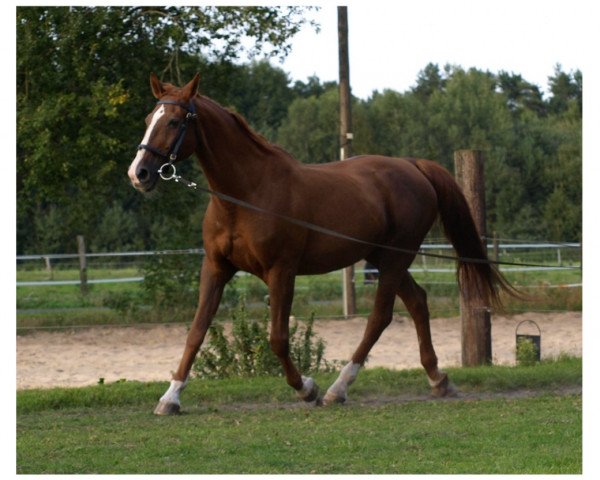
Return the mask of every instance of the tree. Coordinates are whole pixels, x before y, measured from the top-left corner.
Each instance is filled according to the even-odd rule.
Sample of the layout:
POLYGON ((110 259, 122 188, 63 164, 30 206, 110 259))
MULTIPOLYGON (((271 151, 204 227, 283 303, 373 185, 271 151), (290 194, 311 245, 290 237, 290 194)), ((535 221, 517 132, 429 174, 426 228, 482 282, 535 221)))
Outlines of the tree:
POLYGON ((443 123, 448 132, 448 140, 453 151, 462 147, 481 149, 489 148, 493 145, 501 144, 504 136, 511 123, 510 118, 507 114, 502 98, 495 91, 495 80, 491 74, 473 69, 467 71, 457 68, 450 77, 444 92, 438 91, 433 94, 430 107, 440 117, 433 120, 433 125, 443 123))
POLYGON ((330 89, 319 97, 313 96, 306 98, 298 98, 290 104, 287 116, 278 131, 277 142, 285 148, 289 150, 292 155, 300 161, 306 163, 320 163, 329 162, 339 159, 339 147, 338 143, 339 129, 339 105, 337 89, 330 89))
POLYGON ((498 81, 500 90, 506 95, 508 108, 514 113, 518 114, 524 110, 528 110, 532 111, 541 117, 547 113, 547 105, 545 104, 539 87, 524 80, 521 75, 504 72, 498 73, 498 81))
POLYGON ((426 100, 435 92, 443 91, 447 82, 447 78, 443 76, 437 64, 429 63, 425 68, 418 73, 417 80, 417 84, 410 90, 422 100, 426 100))
POLYGON ((315 7, 135 7, 130 10, 145 20, 154 37, 171 51, 171 60, 163 72, 171 72, 171 78, 179 84, 185 83, 178 68, 179 59, 178 55, 182 52, 192 56, 199 56, 212 60, 236 60, 245 52, 250 57, 263 56, 284 58, 291 51, 291 38, 298 33, 304 24, 309 23, 318 30, 316 22, 307 20, 305 12, 315 7), (247 47, 247 40, 253 40, 253 45, 247 47))
POLYGON ((392 90, 386 90, 381 93, 375 92, 368 102, 367 113, 369 120, 367 126, 371 133, 371 145, 370 152, 384 155, 397 156, 401 154, 406 145, 402 138, 406 128, 411 122, 408 116, 408 104, 406 96, 392 90))
POLYGON ((288 74, 281 69, 273 67, 268 61, 264 60, 243 67, 243 74, 237 77, 237 81, 232 82, 232 101, 230 105, 234 105, 236 110, 244 116, 251 126, 267 138, 274 141, 278 129, 287 115, 288 107, 295 97, 289 86, 290 80, 288 74))
POLYGON ((139 250, 143 247, 143 242, 137 229, 135 214, 131 211, 125 211, 122 205, 118 202, 114 201, 111 206, 105 210, 96 232, 92 239, 91 250, 98 252, 107 252, 139 250))
MULTIPOLYGON (((165 196, 163 204, 143 201, 129 186, 125 173, 143 130, 143 120, 152 104, 148 89, 148 73, 154 69, 167 80, 178 83, 208 64, 200 55, 223 65, 240 56, 243 39, 251 38, 255 41, 247 53, 281 57, 291 49, 290 39, 306 21, 303 15, 304 9, 296 7, 108 7, 18 7, 17 12, 17 164, 18 252, 33 248, 32 240, 38 233, 35 218, 55 209, 66 233, 61 244, 53 243, 53 248, 69 251, 75 234, 90 234, 102 221, 103 203, 106 207, 115 200, 124 205, 125 211, 136 210, 140 235, 148 244, 152 229, 148 217, 159 223, 167 214, 171 217, 189 215, 191 199, 187 195, 165 196)), ((260 118, 274 130, 281 118, 272 125, 260 118)))
POLYGON ((319 78, 314 75, 309 77, 306 82, 298 81, 294 82, 293 91, 294 95, 299 97, 306 98, 313 96, 318 97, 330 89, 337 88, 337 82, 333 81, 329 81, 322 83, 319 78))
POLYGON ((578 70, 571 73, 564 73, 560 64, 555 66, 554 76, 549 77, 549 85, 552 96, 549 102, 549 107, 552 112, 557 114, 565 112, 569 108, 569 104, 574 103, 578 107, 580 114, 582 111, 582 73, 578 70))

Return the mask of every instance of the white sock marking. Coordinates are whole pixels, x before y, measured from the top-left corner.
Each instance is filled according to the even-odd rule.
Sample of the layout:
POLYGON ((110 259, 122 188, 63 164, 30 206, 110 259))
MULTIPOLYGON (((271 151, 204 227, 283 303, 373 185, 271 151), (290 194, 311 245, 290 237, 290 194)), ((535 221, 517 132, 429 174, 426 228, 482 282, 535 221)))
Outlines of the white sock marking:
POLYGON ((180 405, 179 395, 183 390, 186 386, 188 382, 188 378, 183 382, 176 380, 172 380, 169 388, 164 395, 160 398, 160 402, 173 404, 180 405))
POLYGON ((439 386, 442 381, 444 380, 445 376, 443 372, 437 369, 436 374, 436 379, 433 379, 428 376, 428 380, 431 387, 433 388, 439 386))
POLYGON ((315 386, 315 384, 314 380, 310 377, 308 377, 302 376, 303 385, 301 389, 297 391, 299 397, 303 399, 307 397, 313 390, 315 386))
POLYGON ((335 382, 331 385, 327 391, 326 397, 333 398, 343 399, 345 400, 347 396, 347 388, 354 382, 361 367, 361 365, 356 363, 351 362, 344 366, 335 382))

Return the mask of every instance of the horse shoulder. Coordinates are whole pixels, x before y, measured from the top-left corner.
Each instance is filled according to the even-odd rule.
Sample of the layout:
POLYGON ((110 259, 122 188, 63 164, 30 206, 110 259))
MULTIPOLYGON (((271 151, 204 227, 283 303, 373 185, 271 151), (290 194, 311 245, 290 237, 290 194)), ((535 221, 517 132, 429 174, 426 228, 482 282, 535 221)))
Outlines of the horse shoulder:
POLYGON ((228 258, 231 254, 233 247, 233 236, 234 238, 233 220, 230 213, 216 205, 215 201, 211 199, 211 201, 205 213, 203 221, 203 229, 202 234, 205 250, 213 254, 228 258))

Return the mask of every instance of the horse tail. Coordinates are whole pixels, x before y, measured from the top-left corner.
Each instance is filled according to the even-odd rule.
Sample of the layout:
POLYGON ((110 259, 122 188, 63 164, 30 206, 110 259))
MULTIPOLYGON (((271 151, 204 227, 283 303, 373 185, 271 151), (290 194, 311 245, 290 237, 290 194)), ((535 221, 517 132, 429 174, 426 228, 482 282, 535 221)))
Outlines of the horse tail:
POLYGON ((486 250, 482 242, 466 200, 459 186, 449 172, 440 165, 432 161, 419 159, 414 163, 430 182, 436 191, 438 200, 438 210, 446 237, 450 241, 458 255, 457 276, 460 288, 467 295, 476 294, 484 306, 502 307, 500 296, 501 291, 518 296, 516 290, 510 285, 493 264, 489 263, 486 250))

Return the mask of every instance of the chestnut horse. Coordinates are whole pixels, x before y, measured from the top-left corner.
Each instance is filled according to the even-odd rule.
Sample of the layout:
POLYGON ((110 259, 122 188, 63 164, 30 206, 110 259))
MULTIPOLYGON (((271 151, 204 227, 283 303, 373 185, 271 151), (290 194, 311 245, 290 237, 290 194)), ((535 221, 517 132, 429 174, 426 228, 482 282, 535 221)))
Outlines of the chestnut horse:
MULTIPOLYGON (((452 391, 447 375, 439 369, 431 338, 426 293, 414 280, 408 270, 426 234, 439 214, 447 236, 461 258, 486 260, 486 254, 463 194, 448 171, 430 160, 376 156, 361 156, 344 161, 318 165, 302 165, 284 150, 268 142, 249 127, 242 117, 197 94, 199 75, 181 88, 160 81, 153 73, 150 78, 152 93, 160 101, 146 119, 147 129, 128 173, 134 188, 146 193, 156 186, 162 165, 196 154, 211 190, 236 198, 256 206, 262 213, 212 195, 203 220, 203 241, 206 254, 202 263, 198 307, 186 341, 182 357, 169 388, 160 400, 155 413, 161 415, 177 413, 180 408, 180 394, 186 385, 191 367, 218 307, 226 283, 240 270, 254 274, 268 285, 271 317, 270 345, 281 362, 288 384, 307 402, 318 400, 325 404, 346 401, 348 386, 354 381, 370 350, 392 319, 395 297, 399 295, 414 320, 419 344, 421 361, 435 395, 444 396, 452 391), (318 387, 312 378, 301 376, 289 355, 289 322, 296 276, 327 273, 353 264, 364 258, 378 268, 379 276, 374 308, 368 319, 362 340, 335 382, 320 400, 318 387), (338 232, 345 238, 328 235, 287 221, 283 217, 289 217, 338 232)), ((497 302, 499 293, 507 287, 499 273, 489 263, 458 260, 460 287, 478 296, 484 304, 497 302)))

